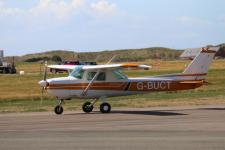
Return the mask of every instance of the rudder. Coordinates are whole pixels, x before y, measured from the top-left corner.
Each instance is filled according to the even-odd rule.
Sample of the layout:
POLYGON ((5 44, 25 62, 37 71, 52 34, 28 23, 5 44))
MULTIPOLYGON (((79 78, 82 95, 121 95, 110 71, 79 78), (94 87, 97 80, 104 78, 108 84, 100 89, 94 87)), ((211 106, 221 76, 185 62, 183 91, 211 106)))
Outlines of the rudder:
POLYGON ((194 75, 199 76, 205 76, 207 74, 209 67, 210 63, 211 64, 216 53, 219 49, 219 47, 209 47, 205 48, 202 48, 202 49, 199 54, 195 57, 185 70, 184 70, 182 74, 190 74, 194 76, 194 75))

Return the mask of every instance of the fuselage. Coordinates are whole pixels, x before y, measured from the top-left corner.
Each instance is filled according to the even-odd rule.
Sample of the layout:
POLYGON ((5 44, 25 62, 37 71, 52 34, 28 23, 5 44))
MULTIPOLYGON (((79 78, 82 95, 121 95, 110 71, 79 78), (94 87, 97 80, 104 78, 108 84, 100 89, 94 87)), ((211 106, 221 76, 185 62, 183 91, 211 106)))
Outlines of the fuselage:
POLYGON ((102 81, 95 81, 91 86, 88 91, 86 95, 82 95, 82 92, 85 90, 89 83, 90 82, 84 79, 79 79, 72 76, 60 78, 47 79, 48 85, 46 88, 48 93, 51 95, 61 99, 78 98, 98 98, 103 97, 124 96, 128 95, 141 94, 150 92, 173 91, 193 89, 197 88, 203 85, 203 81, 202 77, 206 74, 198 74, 192 75, 186 74, 176 74, 174 75, 168 75, 152 77, 132 78, 114 79, 102 81))
POLYGON ((47 70, 47 66, 46 64, 43 80, 39 82, 39 83, 42 88, 42 94, 45 88, 49 94, 56 97, 58 100, 58 104, 54 109, 56 114, 62 114, 63 110, 62 104, 63 100, 75 98, 96 99, 92 102, 85 102, 82 106, 83 112, 90 113, 93 109, 96 102, 99 98, 102 102, 99 108, 102 113, 108 113, 111 111, 111 107, 109 103, 105 102, 105 97, 122 96, 140 94, 151 92, 173 91, 194 89, 199 87, 203 85, 206 76, 210 65, 216 52, 220 49, 217 47, 208 48, 202 48, 202 49, 199 53, 185 69, 182 73, 149 77, 129 78, 123 74, 120 70, 125 69, 142 69, 147 70, 152 67, 146 65, 130 64, 111 64, 91 66, 81 66, 73 67, 54 65, 51 67, 56 68, 61 68, 65 69, 72 70, 68 77, 58 78, 54 78, 46 80, 47 70))

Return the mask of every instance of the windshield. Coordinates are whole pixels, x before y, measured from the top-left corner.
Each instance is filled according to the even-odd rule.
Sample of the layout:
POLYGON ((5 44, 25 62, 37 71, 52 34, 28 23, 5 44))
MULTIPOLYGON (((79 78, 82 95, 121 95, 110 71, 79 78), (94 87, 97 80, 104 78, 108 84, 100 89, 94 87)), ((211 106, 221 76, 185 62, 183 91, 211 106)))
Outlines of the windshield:
POLYGON ((69 76, 76 77, 74 78, 82 79, 84 71, 83 71, 81 66, 77 66, 79 67, 75 67, 75 69, 71 72, 69 76))
POLYGON ((113 76, 117 79, 119 80, 126 79, 128 78, 119 70, 115 70, 114 72, 113 70, 113 76))

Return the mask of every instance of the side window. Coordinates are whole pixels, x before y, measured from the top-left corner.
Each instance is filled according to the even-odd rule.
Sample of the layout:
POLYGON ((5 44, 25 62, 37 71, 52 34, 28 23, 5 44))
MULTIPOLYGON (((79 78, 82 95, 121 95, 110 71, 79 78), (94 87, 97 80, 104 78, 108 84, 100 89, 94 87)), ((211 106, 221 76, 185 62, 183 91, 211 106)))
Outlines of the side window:
POLYGON ((92 80, 96 73, 97 72, 88 72, 87 79, 88 81, 92 80))
POLYGON ((106 73, 105 72, 101 72, 98 76, 96 80, 99 81, 105 81, 106 79, 106 73))
MULTIPOLYGON (((104 72, 100 72, 96 79, 96 81, 105 81, 106 79, 106 73, 104 72)), ((87 79, 89 81, 93 79, 96 73, 97 72, 88 72, 87 79)))

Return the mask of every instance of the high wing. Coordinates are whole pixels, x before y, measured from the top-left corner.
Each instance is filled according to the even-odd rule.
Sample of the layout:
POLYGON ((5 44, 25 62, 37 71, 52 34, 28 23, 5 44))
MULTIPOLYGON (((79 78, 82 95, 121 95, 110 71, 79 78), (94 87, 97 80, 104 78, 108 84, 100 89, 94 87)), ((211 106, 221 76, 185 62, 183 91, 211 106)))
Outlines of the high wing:
POLYGON ((76 68, 77 65, 48 65, 48 68, 57 69, 67 70, 70 71, 76 68))
MULTIPOLYGON (((116 68, 121 69, 143 69, 147 70, 153 67, 146 65, 130 64, 108 64, 106 65, 90 65, 82 66, 82 70, 92 70, 107 69, 118 69, 116 68)), ((76 68, 76 65, 48 65, 48 68, 57 69, 68 70, 72 70, 76 68)))
POLYGON ((82 70, 92 70, 107 69, 112 69, 110 70, 117 69, 143 69, 147 70, 153 67, 146 65, 130 64, 108 64, 106 65, 102 65, 88 66, 84 66, 83 65, 82 70))

